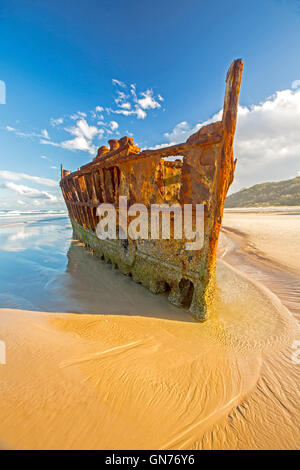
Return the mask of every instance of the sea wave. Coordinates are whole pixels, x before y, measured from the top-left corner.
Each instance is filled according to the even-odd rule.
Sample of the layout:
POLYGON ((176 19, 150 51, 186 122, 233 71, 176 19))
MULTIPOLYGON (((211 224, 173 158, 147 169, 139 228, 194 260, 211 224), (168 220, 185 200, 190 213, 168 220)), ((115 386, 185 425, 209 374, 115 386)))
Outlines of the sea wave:
POLYGON ((7 218, 11 217, 13 218, 20 217, 41 216, 63 215, 67 215, 67 213, 65 209, 56 209, 52 210, 0 210, 0 218, 7 218))

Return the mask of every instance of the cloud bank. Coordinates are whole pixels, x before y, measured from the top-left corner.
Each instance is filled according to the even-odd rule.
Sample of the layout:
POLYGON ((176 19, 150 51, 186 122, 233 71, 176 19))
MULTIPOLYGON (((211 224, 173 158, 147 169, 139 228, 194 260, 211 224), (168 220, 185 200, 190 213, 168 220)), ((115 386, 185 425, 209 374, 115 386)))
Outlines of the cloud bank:
MULTIPOLYGON (((258 104, 249 107, 239 106, 234 148, 235 156, 238 160, 235 179, 231 191, 236 191, 243 187, 247 187, 260 182, 293 178, 299 174, 300 166, 300 88, 296 88, 294 81, 293 88, 279 91, 258 104)), ((185 141, 190 135, 198 130, 204 125, 222 119, 222 109, 210 119, 192 126, 186 120, 179 123, 169 132, 164 134, 166 141, 162 145, 170 145, 185 141)))
POLYGON ((38 199, 44 199, 48 200, 52 202, 57 202, 58 198, 54 195, 46 191, 43 191, 23 185, 16 184, 12 182, 5 182, 0 184, 1 187, 4 188, 9 189, 17 193, 17 194, 31 198, 38 199))
POLYGON ((55 180, 50 179, 37 176, 33 176, 25 173, 21 173, 4 170, 0 170, 0 178, 2 178, 8 180, 16 181, 25 180, 29 180, 39 184, 51 187, 57 187, 58 182, 55 180))
POLYGON ((0 170, 0 179, 4 181, 0 181, 0 188, 4 190, 9 190, 6 202, 1 195, 1 199, 2 206, 8 206, 12 207, 16 203, 20 205, 40 205, 48 207, 49 203, 53 203, 57 204, 62 202, 62 198, 59 191, 57 180, 35 176, 24 173, 21 173, 4 170, 0 170), (22 183, 24 181, 30 181, 36 185, 40 186, 39 188, 28 186, 22 183), (15 199, 10 196, 11 192, 15 193, 16 195, 21 196, 25 200, 15 199), (46 191, 40 187, 46 186, 52 188, 52 191, 46 191))

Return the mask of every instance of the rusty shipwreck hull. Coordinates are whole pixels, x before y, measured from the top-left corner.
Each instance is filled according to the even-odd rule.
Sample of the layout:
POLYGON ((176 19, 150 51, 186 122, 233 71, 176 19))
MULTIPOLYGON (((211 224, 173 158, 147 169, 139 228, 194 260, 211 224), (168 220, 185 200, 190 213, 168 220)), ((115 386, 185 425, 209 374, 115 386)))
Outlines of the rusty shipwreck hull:
POLYGON ((75 235, 94 251, 97 256, 110 262, 122 272, 150 289, 154 293, 169 291, 169 301, 176 305, 188 307, 193 316, 201 320, 206 319, 214 298, 215 282, 216 251, 226 195, 233 180, 236 162, 233 155, 233 142, 236 125, 239 92, 243 66, 241 59, 233 61, 227 73, 224 104, 222 120, 203 127, 184 143, 155 150, 140 151, 129 137, 109 141, 110 148, 100 147, 94 160, 72 173, 62 169, 62 176, 60 184, 75 235), (99 218, 96 213, 97 207, 102 203, 113 203, 118 211, 119 196, 126 196, 129 204, 143 204, 148 208, 153 204, 205 204, 204 242, 201 250, 193 251, 185 249, 185 240, 131 240, 100 240, 96 234, 96 228, 99 218), (164 158, 180 156, 182 160, 169 162, 164 158))

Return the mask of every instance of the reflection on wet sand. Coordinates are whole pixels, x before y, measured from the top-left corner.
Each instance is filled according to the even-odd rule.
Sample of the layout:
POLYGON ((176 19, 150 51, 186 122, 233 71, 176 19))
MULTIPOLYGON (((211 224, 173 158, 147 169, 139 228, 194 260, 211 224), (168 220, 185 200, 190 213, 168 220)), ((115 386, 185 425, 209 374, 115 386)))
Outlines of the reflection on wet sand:
POLYGON ((66 270, 69 276, 68 281, 66 285, 69 296, 76 302, 75 312, 98 313, 126 315, 139 315, 193 322, 194 321, 190 314, 184 309, 179 309, 171 305, 168 301, 166 295, 156 295, 152 293, 144 287, 134 282, 131 278, 124 275, 118 270, 113 268, 111 264, 107 264, 92 254, 86 249, 82 243, 77 240, 73 240, 67 253, 68 261, 66 270))
POLYGON ((170 318, 186 321, 194 321, 187 312, 172 306, 163 295, 156 296, 143 287, 135 283, 108 264, 96 258, 77 240, 72 240, 72 233, 69 221, 65 218, 56 220, 38 221, 21 224, 10 224, 0 229, 0 258, 2 269, 0 273, 0 301, 2 307, 51 312, 99 313, 154 316, 162 318, 170 318))

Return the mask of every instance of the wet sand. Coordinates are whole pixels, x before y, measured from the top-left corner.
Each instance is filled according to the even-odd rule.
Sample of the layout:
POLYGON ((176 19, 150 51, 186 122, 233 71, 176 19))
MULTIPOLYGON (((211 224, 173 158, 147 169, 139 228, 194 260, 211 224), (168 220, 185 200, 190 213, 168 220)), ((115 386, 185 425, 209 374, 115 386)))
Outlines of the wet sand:
POLYGON ((240 209, 225 211, 223 221, 223 231, 228 232, 232 235, 239 236, 244 249, 252 258, 256 257, 257 261, 264 262, 282 269, 296 275, 300 276, 300 254, 299 245, 300 223, 300 208, 285 210, 276 209, 260 211, 238 210, 240 209))
MULTIPOLYGON (((52 303, 47 312, 38 311, 38 302, 34 296, 18 295, 18 308, 0 308, 0 339, 5 340, 7 349, 7 364, 0 366, 1 387, 0 394, 0 442, 4 448, 35 449, 293 449, 300 447, 299 391, 300 365, 292 363, 293 341, 300 338, 300 329, 294 313, 277 298, 273 283, 273 290, 252 273, 256 272, 252 263, 261 268, 258 258, 254 261, 243 245, 229 233, 230 224, 225 215, 224 222, 227 231, 222 240, 217 272, 218 298, 210 319, 204 323, 195 322, 185 310, 171 307, 164 296, 156 296, 92 257, 80 244, 72 243, 65 269, 61 257, 55 258, 44 280, 48 287, 43 301, 46 306, 52 296, 52 303), (67 304, 76 306, 79 314, 67 313, 67 304), (24 307, 24 299, 34 307, 30 309, 24 307), (253 272, 240 268, 251 264, 253 272), (63 291, 68 302, 63 303, 63 291)), ((49 247, 39 246, 35 260, 41 267, 49 247)), ((34 266, 29 283, 39 282, 33 274, 41 270, 34 266)), ((282 268, 282 272, 294 276, 294 271, 282 268)), ((28 258, 20 253, 19 264, 28 258)), ((15 241, 10 239, 9 248, 13 249, 15 241)), ((10 294, 7 306, 12 302, 10 294)), ((7 266, 12 261, 6 258, 7 266)))
POLYGON ((269 211, 242 210, 237 209, 225 213, 223 221, 219 250, 220 257, 253 279, 264 285, 277 295, 282 302, 294 315, 300 323, 300 253, 299 246, 300 224, 300 208, 290 208, 287 210, 273 209, 269 211))

